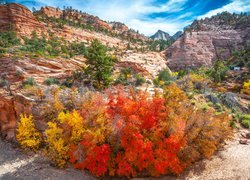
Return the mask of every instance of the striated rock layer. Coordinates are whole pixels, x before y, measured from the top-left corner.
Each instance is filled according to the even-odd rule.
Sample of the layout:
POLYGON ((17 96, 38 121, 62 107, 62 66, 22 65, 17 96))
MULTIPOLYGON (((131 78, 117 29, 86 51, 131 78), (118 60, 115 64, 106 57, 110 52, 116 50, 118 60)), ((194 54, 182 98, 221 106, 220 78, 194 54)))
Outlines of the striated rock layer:
POLYGON ((0 77, 4 77, 11 83, 15 83, 21 81, 30 77, 32 77, 39 83, 43 83, 44 79, 51 78, 64 79, 72 74, 73 71, 80 69, 83 65, 85 61, 85 58, 81 57, 75 57, 70 59, 60 58, 53 59, 43 58, 36 59, 26 58, 13 60, 13 58, 9 57, 3 57, 1 58, 0 59, 1 63, 0 68, 0 77))
POLYGON ((25 7, 19 4, 13 3, 5 5, 0 5, 0 31, 13 29, 15 30, 21 35, 31 34, 33 32, 32 31, 36 30, 38 32, 42 32, 44 29, 45 28, 43 24, 38 21, 33 15, 31 11, 30 11, 25 7))
POLYGON ((211 66, 214 60, 219 59, 225 59, 229 58, 233 51, 240 49, 249 44, 250 40, 250 35, 249 37, 250 29, 250 25, 243 29, 222 30, 214 31, 210 31, 186 32, 172 45, 165 51, 167 61, 167 65, 171 68, 169 69, 177 70, 189 68, 196 68, 202 66, 211 66))

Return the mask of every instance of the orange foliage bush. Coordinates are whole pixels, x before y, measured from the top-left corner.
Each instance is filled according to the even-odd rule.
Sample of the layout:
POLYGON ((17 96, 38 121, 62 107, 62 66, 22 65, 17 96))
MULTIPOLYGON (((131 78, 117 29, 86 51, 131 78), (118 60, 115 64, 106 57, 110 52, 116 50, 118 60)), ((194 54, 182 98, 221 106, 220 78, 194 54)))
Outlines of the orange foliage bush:
POLYGON ((185 146, 184 130, 185 124, 181 123, 170 131, 169 127, 167 127, 165 121, 168 121, 168 111, 165 105, 165 101, 163 97, 156 97, 149 98, 148 94, 144 92, 135 93, 134 90, 127 94, 122 90, 118 90, 117 93, 108 93, 108 102, 103 101, 104 98, 99 95, 95 95, 84 103, 83 110, 79 111, 83 118, 84 123, 89 131, 83 135, 83 140, 78 144, 72 145, 69 152, 70 160, 76 168, 87 169, 97 176, 103 175, 109 172, 110 175, 129 176, 135 176, 142 172, 146 172, 150 175, 155 176, 163 175, 169 173, 179 174, 183 170, 184 165, 180 160, 178 156, 179 151, 185 146), (99 129, 101 129, 102 138, 96 138, 99 129))
POLYGON ((208 158, 215 152, 223 140, 229 136, 230 132, 228 115, 223 114, 217 115, 212 111, 205 112, 199 110, 190 104, 186 94, 174 84, 170 84, 165 90, 163 94, 158 94, 154 96, 150 96, 145 92, 136 92, 132 90, 126 92, 122 89, 117 89, 102 95, 98 93, 93 93, 84 100, 82 108, 71 113, 60 113, 58 119, 64 131, 63 135, 69 135, 68 142, 69 148, 68 155, 71 163, 78 169, 86 169, 96 176, 103 176, 107 174, 111 176, 120 176, 133 177, 141 174, 155 176, 165 175, 170 173, 175 174, 179 174, 191 163, 203 157, 208 158), (77 125, 81 121, 81 126, 77 125))

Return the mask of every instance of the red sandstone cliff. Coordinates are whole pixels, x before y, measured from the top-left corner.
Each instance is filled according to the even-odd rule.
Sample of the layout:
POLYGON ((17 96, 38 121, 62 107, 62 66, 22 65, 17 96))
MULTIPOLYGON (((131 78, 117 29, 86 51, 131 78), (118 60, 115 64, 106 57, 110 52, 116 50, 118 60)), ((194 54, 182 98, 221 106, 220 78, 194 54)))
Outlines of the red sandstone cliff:
POLYGON ((32 13, 32 12, 25 7, 19 4, 13 3, 5 5, 0 5, 0 30, 8 30, 11 28, 12 28, 17 31, 20 35, 24 35, 24 36, 28 34, 28 35, 32 33, 32 31, 36 30, 37 32, 41 32, 45 28, 44 25, 37 20, 32 13))

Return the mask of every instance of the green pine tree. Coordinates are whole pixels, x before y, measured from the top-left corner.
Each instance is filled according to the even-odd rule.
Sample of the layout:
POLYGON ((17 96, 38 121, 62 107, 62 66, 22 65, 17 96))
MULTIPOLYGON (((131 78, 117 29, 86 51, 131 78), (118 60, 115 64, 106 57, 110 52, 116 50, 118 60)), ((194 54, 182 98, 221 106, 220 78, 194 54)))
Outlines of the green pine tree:
POLYGON ((102 43, 97 40, 93 40, 88 50, 86 57, 87 57, 87 62, 86 60, 87 67, 85 70, 85 74, 89 76, 87 77, 92 81, 94 86, 98 89, 102 89, 109 86, 113 79, 112 78, 112 74, 114 63, 116 60, 116 58, 111 56, 107 54, 107 47, 101 44, 102 43))

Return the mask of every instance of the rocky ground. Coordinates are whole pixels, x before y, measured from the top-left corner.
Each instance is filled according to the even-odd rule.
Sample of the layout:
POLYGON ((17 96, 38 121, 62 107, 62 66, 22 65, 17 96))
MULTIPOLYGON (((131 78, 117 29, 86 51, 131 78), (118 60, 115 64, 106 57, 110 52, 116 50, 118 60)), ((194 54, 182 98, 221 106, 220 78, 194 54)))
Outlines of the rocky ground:
MULTIPOLYGON (((51 166, 49 163, 50 162, 41 155, 36 155, 26 154, 20 151, 21 150, 14 145, 0 140, 0 179, 7 180, 19 179, 32 180, 34 179, 39 180, 50 179, 54 180, 83 179, 96 179, 86 172, 78 171, 71 168, 61 170, 51 166)), ((250 179, 250 140, 248 140, 248 145, 240 144, 239 141, 241 139, 246 139, 242 137, 243 130, 240 130, 231 141, 227 142, 226 146, 222 149, 215 155, 211 159, 198 162, 194 164, 195 165, 185 172, 178 178, 174 177, 164 177, 159 179, 201 179, 209 179, 213 180, 218 179, 239 179, 246 180, 250 179)), ((137 178, 140 179, 145 179, 143 178, 137 178)), ((153 178, 147 178, 150 179, 155 179, 153 178)))
POLYGON ((4 142, 0 139, 0 180, 12 180, 16 179, 21 180, 59 180, 78 179, 87 180, 95 179, 90 175, 84 172, 75 170, 70 168, 68 169, 61 170, 51 166, 48 161, 44 157, 40 155, 36 155, 26 154, 20 151, 20 149, 11 144, 4 142))

